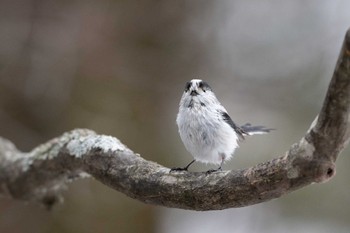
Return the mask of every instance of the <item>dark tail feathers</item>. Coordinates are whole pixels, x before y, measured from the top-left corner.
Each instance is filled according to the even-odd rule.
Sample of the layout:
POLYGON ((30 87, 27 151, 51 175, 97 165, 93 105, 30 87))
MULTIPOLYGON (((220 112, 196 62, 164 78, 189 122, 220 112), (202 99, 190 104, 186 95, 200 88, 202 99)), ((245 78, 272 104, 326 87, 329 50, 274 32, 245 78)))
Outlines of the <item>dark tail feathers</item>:
POLYGON ((274 129, 263 127, 265 126, 253 126, 249 123, 246 123, 246 124, 239 127, 248 135, 260 134, 264 134, 268 133, 272 130, 274 130, 274 129))

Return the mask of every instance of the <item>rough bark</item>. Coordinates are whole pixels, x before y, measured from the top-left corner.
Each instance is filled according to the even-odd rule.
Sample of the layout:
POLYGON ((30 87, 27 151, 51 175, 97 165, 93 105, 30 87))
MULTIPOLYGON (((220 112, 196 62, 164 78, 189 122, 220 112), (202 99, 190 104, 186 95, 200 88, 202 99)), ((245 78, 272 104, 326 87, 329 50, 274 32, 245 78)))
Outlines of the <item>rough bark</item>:
POLYGON ((129 196, 146 203, 171 207, 196 210, 214 210, 251 205, 270 200, 315 182, 325 182, 335 175, 335 162, 339 154, 349 142, 350 130, 350 29, 347 33, 322 109, 304 137, 282 156, 246 169, 217 172, 209 175, 204 173, 186 172, 169 173, 170 169, 144 159, 130 150, 117 139, 113 137, 97 134, 91 130, 79 129, 68 132, 36 148, 28 153, 19 152, 10 141, 0 138, 0 194, 11 198, 29 201, 39 201, 49 207, 60 199, 60 192, 66 183, 74 179, 90 175, 104 184, 129 196))

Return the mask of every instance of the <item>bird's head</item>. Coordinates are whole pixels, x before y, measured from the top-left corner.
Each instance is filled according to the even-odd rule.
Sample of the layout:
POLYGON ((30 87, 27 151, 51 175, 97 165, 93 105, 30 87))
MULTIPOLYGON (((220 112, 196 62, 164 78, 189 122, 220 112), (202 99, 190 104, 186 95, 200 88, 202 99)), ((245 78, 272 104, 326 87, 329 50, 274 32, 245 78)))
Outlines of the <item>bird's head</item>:
POLYGON ((207 91, 210 92, 212 91, 210 86, 205 82, 199 79, 191 79, 193 80, 189 81, 186 83, 184 92, 188 94, 189 95, 193 96, 204 95, 207 91))
POLYGON ((211 87, 204 81, 199 79, 191 79, 193 80, 187 82, 185 86, 185 88, 180 105, 183 105, 183 107, 189 107, 191 108, 197 104, 201 106, 205 106, 209 104, 216 103, 217 101, 215 95, 212 91, 211 87))

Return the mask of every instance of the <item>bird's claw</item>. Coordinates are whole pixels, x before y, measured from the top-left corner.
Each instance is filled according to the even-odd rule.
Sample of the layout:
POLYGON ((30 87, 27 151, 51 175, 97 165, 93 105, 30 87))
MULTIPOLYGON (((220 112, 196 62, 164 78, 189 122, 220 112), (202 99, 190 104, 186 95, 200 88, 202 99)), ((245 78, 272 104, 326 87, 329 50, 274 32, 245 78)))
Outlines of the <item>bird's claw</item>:
POLYGON ((222 168, 220 167, 216 169, 211 169, 205 172, 206 175, 209 175, 213 173, 218 171, 222 171, 222 168))
POLYGON ((174 168, 171 168, 169 172, 170 173, 180 171, 188 171, 186 166, 185 168, 178 167, 174 168))

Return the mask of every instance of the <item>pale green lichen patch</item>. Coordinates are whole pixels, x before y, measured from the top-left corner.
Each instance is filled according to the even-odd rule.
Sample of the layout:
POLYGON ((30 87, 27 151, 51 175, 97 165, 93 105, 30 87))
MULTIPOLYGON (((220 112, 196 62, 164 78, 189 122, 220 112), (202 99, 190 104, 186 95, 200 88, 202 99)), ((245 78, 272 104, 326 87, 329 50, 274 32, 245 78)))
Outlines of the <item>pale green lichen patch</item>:
POLYGON ((172 176, 163 176, 161 180, 163 180, 161 181, 167 184, 176 184, 178 182, 179 178, 172 176))
POLYGON ((67 144, 67 148, 70 154, 76 156, 76 157, 80 157, 85 154, 86 154, 92 150, 96 149, 101 150, 105 153, 106 153, 110 151, 122 151, 129 150, 126 146, 121 143, 117 138, 111 136, 101 135, 92 135, 85 137, 80 137, 82 138, 72 140, 67 144))
POLYGON ((51 159, 57 156, 58 153, 60 149, 63 145, 58 139, 53 139, 48 142, 37 147, 29 153, 31 157, 35 157, 35 159, 43 159, 41 160, 51 159))
POLYGON ((95 132, 90 130, 84 129, 76 129, 69 132, 64 133, 63 135, 57 138, 55 138, 37 147, 29 153, 29 157, 32 157, 36 159, 41 159, 43 160, 52 159, 56 157, 64 146, 68 143, 73 140, 78 140, 76 139, 84 138, 88 135, 95 135, 95 132))
POLYGON ((312 158, 315 151, 315 149, 314 145, 306 140, 305 137, 303 137, 300 142, 299 145, 300 151, 302 151, 302 153, 299 153, 305 158, 312 158))
POLYGON ((315 148, 313 144, 309 142, 303 137, 299 143, 292 146, 289 152, 285 157, 287 160, 287 157, 289 161, 287 165, 287 176, 289 179, 293 179, 299 177, 300 173, 300 168, 296 165, 294 163, 295 160, 301 157, 305 159, 310 160, 313 158, 313 153, 314 155, 315 148))

